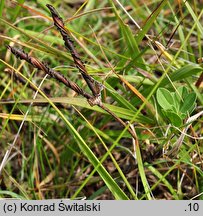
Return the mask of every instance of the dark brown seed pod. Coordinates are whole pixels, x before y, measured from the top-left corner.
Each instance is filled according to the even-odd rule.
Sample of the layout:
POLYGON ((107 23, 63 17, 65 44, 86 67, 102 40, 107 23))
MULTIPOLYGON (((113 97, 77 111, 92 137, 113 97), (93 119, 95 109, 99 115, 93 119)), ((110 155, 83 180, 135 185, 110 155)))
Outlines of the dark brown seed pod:
POLYGON ((87 84, 90 89, 91 90, 94 97, 99 97, 103 89, 103 85, 91 77, 88 73, 85 66, 80 57, 74 46, 73 42, 70 37, 68 32, 65 28, 64 23, 62 19, 59 14, 53 6, 49 4, 47 4, 47 6, 51 12, 54 23, 54 24, 57 28, 61 34, 62 37, 64 41, 64 43, 66 47, 70 52, 77 68, 78 68, 80 72, 87 84))
POLYGON ((66 29, 65 28, 64 23, 62 19, 59 15, 55 8, 51 5, 47 4, 47 6, 49 9, 51 13, 53 18, 54 24, 57 28, 63 37, 64 43, 66 47, 70 52, 77 68, 78 68, 85 81, 92 92, 93 96, 85 92, 75 83, 71 81, 66 78, 61 74, 48 67, 46 64, 41 62, 37 59, 29 55, 23 51, 15 48, 13 47, 7 46, 15 56, 21 59, 23 59, 30 63, 34 67, 43 71, 49 75, 73 90, 77 93, 85 97, 91 106, 97 105, 98 106, 102 109, 104 110, 111 115, 114 119, 125 127, 127 127, 128 132, 130 133, 135 140, 137 139, 135 134, 127 125, 124 121, 117 116, 102 103, 101 98, 101 92, 103 89, 103 85, 91 77, 88 73, 80 57, 73 44, 73 42, 70 37, 66 29))
POLYGON ((73 90, 77 93, 83 96, 88 99, 91 99, 92 97, 91 95, 85 92, 75 83, 69 80, 65 77, 61 73, 57 72, 50 68, 44 63, 43 63, 37 59, 33 57, 28 55, 28 54, 23 51, 16 48, 15 47, 7 46, 7 47, 16 57, 24 60, 31 64, 34 67, 45 72, 46 74, 50 74, 49 75, 73 90))

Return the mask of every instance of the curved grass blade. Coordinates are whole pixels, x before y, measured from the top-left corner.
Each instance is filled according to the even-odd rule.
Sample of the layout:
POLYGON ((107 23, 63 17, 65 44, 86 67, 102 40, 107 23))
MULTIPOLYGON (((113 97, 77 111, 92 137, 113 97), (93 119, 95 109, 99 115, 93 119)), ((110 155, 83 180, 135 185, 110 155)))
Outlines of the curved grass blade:
MULTIPOLYGON (((136 195, 133 190, 133 189, 125 176, 117 162, 111 152, 106 145, 102 139, 93 126, 85 117, 85 116, 81 115, 83 114, 81 113, 75 108, 76 110, 80 115, 85 120, 89 127, 95 134, 98 138, 108 153, 108 154, 113 162, 119 173, 121 177, 126 185, 126 186, 130 192, 133 198, 137 200, 138 199, 136 195)), ((102 158, 101 163, 104 161, 104 158, 102 158)), ((94 171, 93 169, 92 174, 94 171)))
POLYGON ((171 82, 182 80, 186 78, 190 77, 198 73, 202 72, 202 67, 201 67, 197 65, 187 65, 175 71, 171 74, 169 76, 170 80, 169 81, 168 77, 165 77, 162 81, 159 86, 160 87, 167 86, 165 85, 171 84, 171 82))
MULTIPOLYGON (((104 110, 99 107, 95 106, 94 107, 90 106, 86 99, 77 97, 72 98, 66 97, 58 97, 54 98, 50 98, 48 99, 54 103, 68 104, 73 105, 92 110, 102 113, 107 114, 104 110)), ((113 112, 119 117, 126 120, 130 120, 133 118, 135 111, 117 106, 104 103, 105 106, 113 112)), ((30 103, 33 103, 33 105, 41 105, 43 106, 47 104, 49 102, 45 99, 43 98, 39 98, 34 100, 33 99, 21 100, 17 101, 18 104, 19 103, 24 104, 26 105, 30 103)), ((141 114, 139 114, 135 120, 137 122, 145 124, 154 124, 154 120, 148 117, 141 114)), ((8 104, 17 103, 13 100, 2 101, 4 100, 0 101, 0 104, 8 104)))
POLYGON ((49 98, 28 79, 14 68, 2 60, 0 58, 0 61, 13 70, 21 76, 36 89, 38 89, 39 93, 44 97, 55 110, 58 114, 63 120, 68 128, 70 132, 75 139, 79 146, 81 150, 85 155, 93 166, 97 168, 96 169, 100 176, 103 180, 113 195, 114 195, 115 199, 122 200, 128 200, 128 198, 127 196, 114 180, 101 163, 98 158, 97 158, 84 140, 73 126, 67 119, 63 114, 49 98))
MULTIPOLYGON (((152 173, 160 179, 169 190, 175 199, 178 200, 179 198, 176 191, 175 191, 173 187, 168 181, 158 170, 153 167, 154 166, 149 165, 148 168, 152 173)), ((146 165, 148 165, 147 162, 146 165)))

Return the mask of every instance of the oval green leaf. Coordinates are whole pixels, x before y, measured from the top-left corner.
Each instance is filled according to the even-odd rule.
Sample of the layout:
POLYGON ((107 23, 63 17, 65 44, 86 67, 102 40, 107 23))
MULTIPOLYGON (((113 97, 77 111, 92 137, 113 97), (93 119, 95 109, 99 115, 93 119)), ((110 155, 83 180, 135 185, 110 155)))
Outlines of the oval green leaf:
POLYGON ((165 114, 171 123, 173 125, 177 127, 180 127, 182 124, 182 120, 175 112, 171 111, 165 111, 165 114))
POLYGON ((193 93, 188 94, 184 99, 182 106, 180 109, 180 112, 185 113, 185 114, 190 111, 193 106, 194 108, 194 106, 196 99, 196 94, 192 92, 193 93))
POLYGON ((157 91, 156 97, 157 95, 157 100, 160 106, 165 110, 171 110, 173 105, 175 108, 173 97, 172 95, 167 89, 163 88, 159 88, 157 91))

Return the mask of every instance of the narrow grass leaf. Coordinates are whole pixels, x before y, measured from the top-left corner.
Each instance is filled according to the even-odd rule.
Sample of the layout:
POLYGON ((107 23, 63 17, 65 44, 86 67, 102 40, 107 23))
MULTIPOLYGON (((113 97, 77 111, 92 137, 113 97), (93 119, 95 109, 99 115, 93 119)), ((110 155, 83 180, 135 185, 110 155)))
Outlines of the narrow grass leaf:
POLYGON ((1 0, 0 5, 0 17, 2 17, 3 13, 4 6, 5 2, 5 0, 1 0))
POLYGON ((4 190, 0 190, 0 195, 4 195, 12 197, 10 198, 15 198, 21 200, 25 200, 26 198, 18 194, 11 191, 4 190))
POLYGON ((137 143, 136 148, 136 154, 138 166, 139 172, 139 174, 141 178, 144 189, 146 196, 148 199, 149 200, 153 199, 152 198, 151 195, 151 191, 147 180, 145 172, 143 163, 140 149, 139 144, 140 143, 137 143))
MULTIPOLYGON (((63 97, 60 97, 56 98, 50 98, 48 99, 54 103, 58 103, 67 104, 78 106, 99 112, 107 114, 104 110, 96 106, 90 106, 86 99, 77 97, 79 98, 73 97, 75 98, 63 97)), ((117 115, 119 117, 127 120, 131 120, 134 115, 135 111, 121 107, 104 103, 104 105, 117 115)), ((43 99, 39 99, 31 100, 33 99, 21 100, 17 101, 17 102, 18 103, 27 104, 31 103, 32 102, 40 105, 41 104, 48 103, 48 101, 46 99, 42 98, 43 99)), ((136 119, 137 122, 149 124, 154 124, 154 120, 148 117, 141 114, 139 114, 136 119)), ((16 101, 10 100, 11 101, 0 101, 0 104, 11 104, 16 103, 16 102, 16 101)), ((16 118, 21 118, 20 116, 16 116, 16 118)))
POLYGON ((75 139, 75 140, 78 144, 81 150, 85 155, 93 166, 96 167, 97 167, 97 171, 109 189, 116 199, 125 200, 129 199, 128 198, 126 194, 121 189, 104 167, 100 162, 98 159, 91 150, 87 144, 77 131, 73 126, 67 119, 63 114, 49 98, 28 79, 20 73, 14 68, 2 60, 0 59, 2 62, 21 76, 30 84, 35 88, 37 89, 40 94, 44 97, 55 110, 58 114, 64 121, 65 122, 67 127, 72 135, 75 139))
POLYGON ((147 162, 146 165, 148 165, 148 169, 156 176, 161 180, 159 181, 162 181, 167 188, 168 188, 172 195, 173 195, 174 199, 178 200, 179 198, 176 191, 173 187, 168 181, 157 169, 150 165, 149 166, 147 162))
POLYGON ((167 3, 169 1, 165 0, 162 0, 161 2, 156 9, 155 9, 147 20, 142 28, 135 37, 135 39, 137 43, 137 44, 141 44, 140 43, 147 33, 152 26, 160 12, 167 3))
POLYGON ((121 169, 116 160, 112 154, 109 150, 107 146, 96 131, 95 129, 87 119, 76 109, 76 110, 82 117, 87 123, 91 129, 99 139, 106 150, 109 154, 109 155, 115 166, 118 171, 118 172, 126 185, 126 186, 130 192, 133 198, 136 199, 137 199, 137 197, 133 190, 133 189, 125 176, 121 169))
POLYGON ((113 91, 115 91, 111 86, 111 85, 106 82, 105 81, 105 85, 107 88, 108 93, 109 93, 114 100, 115 100, 121 105, 127 108, 128 109, 133 110, 131 111, 136 111, 136 108, 124 97, 116 92, 113 91))
POLYGON ((201 36, 203 36, 203 27, 198 18, 195 14, 194 10, 193 10, 188 1, 186 1, 185 4, 193 19, 195 24, 197 25, 198 29, 200 32, 201 36))
POLYGON ((200 66, 196 65, 186 65, 179 69, 174 71, 173 73, 169 75, 170 81, 166 76, 160 84, 159 86, 162 87, 167 85, 171 83, 172 82, 182 80, 188 77, 190 77, 198 73, 202 72, 202 68, 200 66))
MULTIPOLYGON (((15 8, 13 17, 12 18, 13 21, 15 21, 18 15, 19 14, 22 7, 19 5, 17 5, 15 8)), ((24 0, 18 0, 18 3, 20 4, 22 4, 26 1, 24 0)))
MULTIPOLYGON (((134 37, 134 36, 129 26, 126 24, 124 22, 120 16, 112 0, 110 0, 110 2, 111 4, 116 17, 119 23, 120 28, 124 38, 124 42, 126 47, 127 47, 127 49, 124 54, 132 59, 137 56, 137 62, 141 63, 142 65, 146 65, 145 64, 142 58, 137 54, 140 53, 138 46, 138 44, 134 37)), ((127 62, 126 61, 124 58, 122 62, 121 60, 118 65, 119 66, 125 66, 123 65, 127 62)))

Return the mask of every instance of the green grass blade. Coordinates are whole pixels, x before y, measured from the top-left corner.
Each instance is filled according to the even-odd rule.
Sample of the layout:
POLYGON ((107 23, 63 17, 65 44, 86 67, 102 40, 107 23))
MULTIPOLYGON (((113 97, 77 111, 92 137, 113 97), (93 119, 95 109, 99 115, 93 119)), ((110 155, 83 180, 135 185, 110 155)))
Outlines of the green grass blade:
POLYGON ((159 86, 162 87, 167 86, 165 85, 171 84, 171 82, 179 81, 187 78, 197 74, 198 73, 202 72, 202 68, 198 65, 187 65, 179 69, 174 71, 173 73, 169 75, 170 80, 169 81, 168 77, 165 77, 162 82, 161 82, 159 86))
POLYGON ((186 1, 185 4, 193 19, 195 24, 197 25, 198 29, 199 30, 202 37, 203 39, 203 27, 198 18, 195 14, 193 10, 188 1, 186 1))
MULTIPOLYGON (((127 49, 125 52, 125 55, 132 58, 132 59, 137 56, 137 62, 143 65, 145 65, 144 61, 141 56, 138 55, 138 53, 140 53, 138 46, 137 40, 135 39, 133 34, 131 30, 128 25, 124 23, 124 22, 120 16, 112 0, 110 0, 110 2, 111 4, 116 17, 119 23, 120 28, 124 38, 124 42, 123 42, 127 49)), ((125 65, 126 61, 124 58, 122 62, 121 60, 118 65, 120 67, 125 65)))
POLYGON ((147 163, 146 164, 146 165, 151 172, 160 179, 169 190, 173 196, 174 198, 174 199, 178 200, 179 198, 176 191, 175 191, 173 187, 163 175, 155 168, 147 163))
POLYGON ((149 199, 147 200, 152 200, 151 194, 151 190, 147 180, 145 172, 143 163, 140 149, 139 144, 140 143, 137 143, 136 148, 136 154, 138 166, 139 174, 141 178, 144 189, 146 196, 149 199))
MULTIPOLYGON (((73 105, 78 106, 99 112, 107 114, 104 110, 96 106, 90 106, 86 99, 82 98, 72 98, 64 97, 61 97, 57 98, 50 98, 48 99, 54 103, 61 103, 73 105)), ((104 105, 117 115, 119 117, 127 120, 131 120, 134 115, 135 111, 121 107, 104 103, 104 105)), ((153 124, 154 122, 154 120, 148 117, 141 114, 137 116, 136 121, 142 123, 153 124)), ((43 99, 27 100, 21 100, 16 103, 21 103, 28 104, 32 102, 38 104, 43 103, 41 104, 48 103, 43 97, 43 99)), ((0 101, 0 104, 11 104, 17 102, 12 100, 10 101, 0 101)))
POLYGON ((5 0, 1 0, 0 5, 0 17, 2 17, 4 7, 5 3, 5 0))
MULTIPOLYGON (((20 11, 22 7, 20 5, 17 5, 14 11, 14 14, 12 20, 15 21, 20 12, 20 11)), ((26 1, 24 0, 18 0, 18 3, 20 4, 22 4, 26 1)))
POLYGON ((151 14, 149 18, 142 28, 135 37, 136 40, 139 45, 140 43, 147 33, 152 26, 160 12, 167 3, 169 1, 165 0, 162 0, 161 2, 156 9, 157 10, 154 10, 152 14, 151 14))
MULTIPOLYGON (((88 146, 87 144, 77 131, 67 119, 63 114, 49 98, 28 79, 24 76, 22 74, 18 74, 23 78, 30 84, 37 89, 38 89, 39 93, 44 97, 55 110, 58 114, 64 121, 70 132, 75 139, 79 146, 82 152, 83 152, 90 162, 94 167, 97 167, 97 171, 105 183, 116 199, 123 200, 127 200, 128 198, 126 194, 124 192, 113 179, 101 163, 88 146)), ((18 71, 5 62, 0 59, 3 63, 12 69, 17 73, 18 73, 18 71)))
MULTIPOLYGON (((89 121, 77 110, 77 111, 87 123, 88 125, 95 134, 99 139, 102 144, 106 150, 114 164, 120 175, 126 185, 126 186, 129 190, 133 198, 134 199, 138 199, 131 186, 121 169, 111 152, 111 150, 110 152, 107 146, 102 139, 93 126, 94 125, 91 125, 89 121)), ((104 159, 100 162, 102 163, 102 162, 104 159)))

